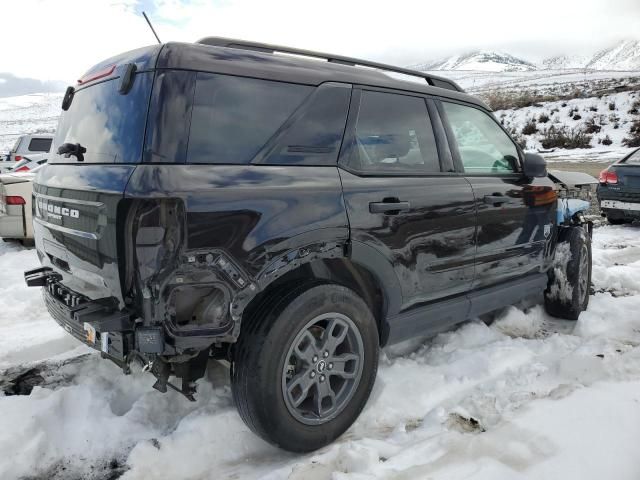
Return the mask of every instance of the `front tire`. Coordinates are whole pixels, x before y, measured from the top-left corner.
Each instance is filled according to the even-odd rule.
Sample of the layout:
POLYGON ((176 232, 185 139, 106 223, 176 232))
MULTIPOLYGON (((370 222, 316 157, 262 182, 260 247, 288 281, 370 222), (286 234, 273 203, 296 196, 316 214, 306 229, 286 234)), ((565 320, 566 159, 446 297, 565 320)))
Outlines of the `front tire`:
POLYGON ((547 313, 555 317, 573 320, 577 320, 581 312, 587 309, 589 298, 589 291, 591 283, 592 260, 591 253, 591 238, 583 227, 572 227, 570 228, 563 228, 560 232, 555 254, 554 264, 549 273, 549 282, 545 294, 545 308, 547 313))
POLYGON ((379 339, 375 320, 365 302, 350 289, 336 285, 318 285, 295 289, 261 314, 247 320, 235 349, 232 376, 233 396, 243 421, 257 434, 269 442, 289 451, 300 452, 312 451, 330 443, 350 427, 360 414, 373 387, 377 370, 379 339))

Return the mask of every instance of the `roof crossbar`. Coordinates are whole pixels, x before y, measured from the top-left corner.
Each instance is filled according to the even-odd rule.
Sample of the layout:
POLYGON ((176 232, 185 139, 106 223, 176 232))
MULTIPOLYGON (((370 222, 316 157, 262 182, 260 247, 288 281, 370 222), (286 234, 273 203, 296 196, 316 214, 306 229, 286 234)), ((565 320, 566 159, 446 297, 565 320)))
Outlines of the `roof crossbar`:
POLYGON ((324 53, 302 49, 249 41, 219 37, 206 37, 197 41, 196 43, 212 46, 232 48, 255 51, 272 54, 276 52, 327 60, 327 62, 350 66, 362 66, 424 79, 429 85, 462 92, 465 91, 453 81, 445 78, 410 69, 349 57, 324 53))

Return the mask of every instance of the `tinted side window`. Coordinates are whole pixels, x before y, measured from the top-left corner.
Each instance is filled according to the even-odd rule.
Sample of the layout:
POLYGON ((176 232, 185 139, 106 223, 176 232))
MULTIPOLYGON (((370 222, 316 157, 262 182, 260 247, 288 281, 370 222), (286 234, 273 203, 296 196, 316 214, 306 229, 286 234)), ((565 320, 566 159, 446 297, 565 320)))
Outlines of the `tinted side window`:
POLYGON ((518 151, 515 145, 508 135, 500 128, 490 115, 475 108, 447 102, 442 102, 448 120, 456 140, 465 172, 472 173, 490 173, 497 174, 514 172, 517 168, 518 151))
POLYGON ((49 152, 52 143, 52 139, 48 138, 31 138, 28 148, 29 151, 44 152, 49 152))
POLYGON ((336 164, 345 126, 351 92, 351 86, 335 84, 323 84, 315 91, 295 115, 290 118, 281 137, 276 143, 274 151, 266 154, 268 158, 262 163, 273 164, 330 165, 336 164))
POLYGON ((185 163, 189 136, 189 129, 195 85, 195 72, 176 70, 160 70, 156 76, 152 92, 147 125, 144 161, 149 162, 174 163, 185 163))
POLYGON ((214 163, 237 164, 250 162, 253 158, 313 89, 309 86, 216 74, 198 73, 192 112, 187 161, 191 163, 214 163))
POLYGON ((425 101, 423 98, 372 91, 362 91, 356 129, 355 147, 357 151, 351 166, 357 170, 375 173, 405 173, 420 174, 440 172, 440 168, 435 140, 425 101))

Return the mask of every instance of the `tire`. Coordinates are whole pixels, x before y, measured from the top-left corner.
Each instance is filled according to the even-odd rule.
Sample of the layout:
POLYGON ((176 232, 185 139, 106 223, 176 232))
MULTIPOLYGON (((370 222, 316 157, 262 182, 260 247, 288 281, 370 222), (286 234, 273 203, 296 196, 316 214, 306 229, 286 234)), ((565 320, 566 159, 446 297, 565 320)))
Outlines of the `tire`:
POLYGON ((545 294, 545 309, 549 315, 570 320, 577 320, 581 312, 587 309, 589 298, 589 291, 591 283, 592 262, 591 251, 591 239, 583 227, 572 227, 561 230, 558 241, 553 268, 549 272, 549 282, 545 294))
POLYGON ((250 429, 265 440, 283 449, 295 452, 309 452, 331 443, 351 426, 364 408, 374 384, 378 362, 379 338, 375 320, 365 302, 351 290, 342 286, 322 284, 296 288, 260 313, 247 320, 235 348, 231 377, 233 397, 241 417, 250 429), (327 387, 335 396, 328 395, 327 387))
POLYGON ((612 225, 620 225, 624 224, 631 223, 631 221, 627 219, 623 218, 614 218, 607 216, 607 221, 612 225))

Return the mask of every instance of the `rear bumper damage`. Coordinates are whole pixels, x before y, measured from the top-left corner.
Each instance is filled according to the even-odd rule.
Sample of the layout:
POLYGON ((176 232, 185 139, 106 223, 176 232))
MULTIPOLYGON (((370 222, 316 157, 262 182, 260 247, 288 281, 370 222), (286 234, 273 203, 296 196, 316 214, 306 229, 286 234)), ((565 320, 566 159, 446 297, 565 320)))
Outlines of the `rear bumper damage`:
POLYGON ((25 272, 25 280, 27 286, 38 287, 43 287, 43 297, 49 313, 59 325, 76 338, 92 348, 101 351, 103 355, 122 367, 127 366, 127 356, 135 350, 134 339, 134 325, 132 312, 117 310, 115 302, 105 301, 93 301, 68 289, 59 283, 60 276, 47 266, 25 272))
POLYGON ((168 387, 178 391, 194 401, 195 381, 203 376, 209 356, 209 350, 186 349, 179 354, 171 344, 172 334, 159 326, 153 327, 145 326, 133 311, 117 308, 118 303, 116 299, 92 300, 69 289, 60 283, 61 276, 48 266, 24 272, 26 285, 32 287, 42 287, 43 297, 49 313, 58 324, 74 337, 90 347, 101 352, 102 357, 110 360, 122 368, 124 373, 129 374, 131 362, 141 364, 144 370, 150 371, 158 380, 153 388, 165 393, 168 387), (169 381, 171 374, 183 379, 181 388, 172 385, 169 381))

